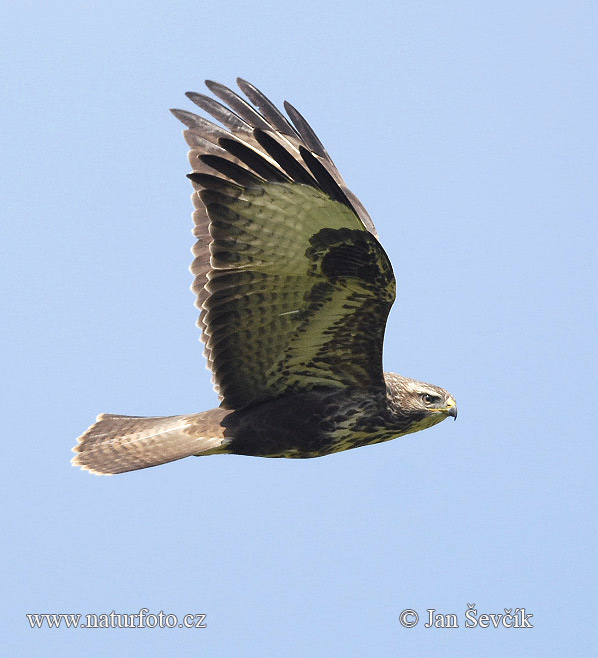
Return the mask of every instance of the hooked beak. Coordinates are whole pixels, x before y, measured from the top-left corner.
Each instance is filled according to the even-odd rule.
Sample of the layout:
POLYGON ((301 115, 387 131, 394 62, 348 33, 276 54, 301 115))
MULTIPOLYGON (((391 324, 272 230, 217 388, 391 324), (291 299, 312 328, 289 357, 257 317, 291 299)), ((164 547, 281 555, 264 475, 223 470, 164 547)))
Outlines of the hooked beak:
POLYGON ((447 415, 453 417, 456 421, 457 415, 457 407, 456 402, 453 397, 449 397, 447 401, 446 407, 446 411, 447 415))

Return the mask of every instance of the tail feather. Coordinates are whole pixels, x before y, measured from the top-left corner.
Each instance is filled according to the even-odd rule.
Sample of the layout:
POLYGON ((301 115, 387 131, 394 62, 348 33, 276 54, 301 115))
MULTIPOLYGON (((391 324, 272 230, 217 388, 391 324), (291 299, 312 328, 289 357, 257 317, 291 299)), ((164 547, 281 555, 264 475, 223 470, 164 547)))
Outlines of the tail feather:
POLYGON ((212 454, 223 452, 230 439, 225 437, 222 421, 231 412, 221 409, 213 409, 202 413, 165 417, 140 417, 109 414, 100 414, 97 418, 97 422, 78 438, 78 443, 72 450, 77 453, 72 460, 72 464, 96 474, 113 474, 150 467, 177 460, 190 456, 212 454))

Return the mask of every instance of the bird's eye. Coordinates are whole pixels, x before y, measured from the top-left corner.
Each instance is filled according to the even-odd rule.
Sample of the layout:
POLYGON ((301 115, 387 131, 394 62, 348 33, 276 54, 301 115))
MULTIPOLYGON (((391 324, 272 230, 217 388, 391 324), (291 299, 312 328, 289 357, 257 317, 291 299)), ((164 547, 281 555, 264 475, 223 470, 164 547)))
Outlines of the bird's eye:
POLYGON ((426 393, 421 396, 425 404, 429 404, 428 405, 433 403, 435 398, 431 395, 426 393))

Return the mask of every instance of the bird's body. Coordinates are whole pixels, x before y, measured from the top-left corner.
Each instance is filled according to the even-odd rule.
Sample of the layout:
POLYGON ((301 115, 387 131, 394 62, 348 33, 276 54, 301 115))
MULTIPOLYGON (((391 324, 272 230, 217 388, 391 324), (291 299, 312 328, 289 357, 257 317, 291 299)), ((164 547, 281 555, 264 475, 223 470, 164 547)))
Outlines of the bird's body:
MULTIPOLYGON (((392 409, 392 393, 386 389, 330 389, 317 389, 268 402, 250 411, 228 416, 224 424, 230 427, 232 439, 221 451, 236 454, 267 457, 304 458, 318 457, 354 448, 386 441, 430 426, 443 419, 439 414, 432 418, 423 412, 417 415, 405 413, 399 408, 392 409)), ((405 378, 389 373, 384 373, 391 386, 399 384, 405 378)))
POLYGON ((220 408, 196 414, 158 418, 143 418, 105 414, 79 438, 74 463, 94 472, 108 474, 148 467, 189 456, 227 453, 267 457, 310 458, 383 441, 427 428, 456 413, 455 400, 441 388, 382 371, 382 349, 386 319, 395 296, 395 279, 389 259, 378 241, 374 225, 361 204, 348 189, 312 129, 292 106, 285 105, 294 126, 252 85, 238 81, 255 108, 220 84, 206 83, 229 107, 194 92, 188 96, 222 123, 225 128, 182 110, 173 111, 189 128, 186 133, 193 170, 196 244, 192 269, 205 353, 221 403, 220 408))

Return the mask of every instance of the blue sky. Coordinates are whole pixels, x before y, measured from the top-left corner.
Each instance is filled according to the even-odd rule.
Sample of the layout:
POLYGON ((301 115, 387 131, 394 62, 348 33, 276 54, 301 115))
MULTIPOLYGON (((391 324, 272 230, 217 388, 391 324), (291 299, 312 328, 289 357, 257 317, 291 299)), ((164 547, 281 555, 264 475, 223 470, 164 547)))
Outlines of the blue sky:
POLYGON ((2 656, 181 656, 589 656, 595 651, 596 579, 596 398, 597 10, 593 2, 351 2, 245 3, 223 0, 217 3, 9 3, 4 10, 2 37, 1 213, 3 230, 0 288, 6 320, 2 323, 3 547, 2 656), (227 456, 188 460, 111 478, 95 477, 70 467, 70 447, 100 411, 150 416, 185 413, 217 406, 200 348, 190 285, 191 209, 186 146, 168 107, 193 108, 183 92, 202 89, 205 77, 233 85, 236 75, 250 80, 278 103, 287 98, 310 120, 350 186, 370 211, 397 274, 398 299, 388 320, 385 368, 446 387, 459 401, 459 419, 395 441, 314 460, 272 460, 227 456), (25 613, 137 613, 142 607, 155 614, 206 614, 206 629, 30 630, 25 613), (533 614, 534 629, 464 628, 467 603, 475 603, 479 615, 523 607, 533 614), (423 628, 428 608, 459 616, 459 629, 423 628), (415 609, 422 619, 416 628, 403 628, 398 620, 403 609, 415 609))

